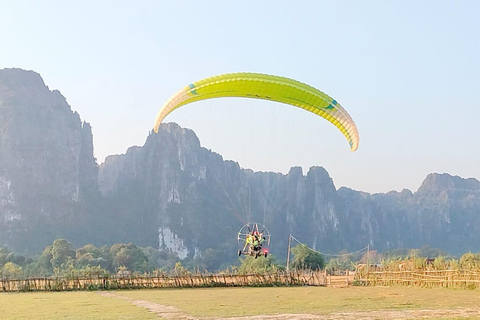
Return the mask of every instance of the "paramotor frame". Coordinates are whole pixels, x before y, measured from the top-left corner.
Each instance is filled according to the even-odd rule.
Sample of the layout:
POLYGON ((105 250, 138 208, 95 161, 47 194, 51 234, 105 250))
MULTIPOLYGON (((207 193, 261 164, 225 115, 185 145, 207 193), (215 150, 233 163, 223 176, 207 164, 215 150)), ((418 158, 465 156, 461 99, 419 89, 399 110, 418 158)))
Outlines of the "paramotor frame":
POLYGON ((238 248, 238 252, 239 256, 243 254, 244 255, 254 256, 256 258, 262 255, 267 257, 269 250, 263 246, 269 246, 271 238, 270 233, 266 227, 262 224, 256 223, 248 223, 241 227, 237 235, 238 248), (249 238, 254 236, 258 236, 260 239, 260 245, 254 246, 250 240, 249 242, 249 238))

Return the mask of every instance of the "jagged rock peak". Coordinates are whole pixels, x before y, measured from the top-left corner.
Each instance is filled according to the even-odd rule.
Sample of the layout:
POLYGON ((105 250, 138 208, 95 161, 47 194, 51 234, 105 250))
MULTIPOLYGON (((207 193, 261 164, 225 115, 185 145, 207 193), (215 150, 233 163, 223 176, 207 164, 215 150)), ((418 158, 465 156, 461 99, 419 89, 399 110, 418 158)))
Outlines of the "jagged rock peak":
POLYGON ((312 174, 326 178, 330 178, 329 174, 328 173, 325 168, 324 168, 320 166, 312 166, 309 170, 307 174, 312 174))
POLYGON ((310 178, 314 178, 317 184, 321 185, 335 188, 334 185, 333 181, 329 175, 325 168, 318 166, 312 166, 309 170, 307 174, 307 179, 310 178))
POLYGON ((185 128, 180 127, 179 125, 173 122, 169 122, 171 123, 162 123, 159 127, 159 133, 164 132, 166 132, 172 135, 175 139, 179 140, 188 141, 189 143, 193 143, 193 146, 198 147, 200 147, 200 142, 198 138, 195 133, 191 129, 185 128))
POLYGON ((55 112, 59 111, 65 116, 69 117, 76 122, 76 126, 81 127, 81 122, 79 114, 72 111, 70 106, 67 102, 65 97, 57 90, 50 90, 45 84, 42 78, 38 73, 17 68, 0 69, 0 105, 6 108, 15 109, 19 110, 24 113, 29 117, 28 121, 34 121, 39 116, 35 113, 41 113, 47 117, 49 112, 55 112), (70 113, 73 113, 73 117, 70 117, 70 113))
POLYGON ((445 173, 441 174, 435 173, 431 173, 426 177, 421 186, 418 190, 416 194, 437 194, 443 191, 452 189, 475 190, 480 190, 480 181, 473 178, 464 179, 458 176, 453 176, 449 174, 445 173))
POLYGON ((17 88, 21 87, 26 88, 45 88, 46 86, 41 76, 37 73, 33 71, 20 69, 21 68, 7 68, 0 70, 0 84, 12 88, 17 88))
POLYGON ((303 178, 303 172, 302 167, 296 166, 295 167, 291 167, 288 174, 289 177, 295 177, 302 176, 303 178))

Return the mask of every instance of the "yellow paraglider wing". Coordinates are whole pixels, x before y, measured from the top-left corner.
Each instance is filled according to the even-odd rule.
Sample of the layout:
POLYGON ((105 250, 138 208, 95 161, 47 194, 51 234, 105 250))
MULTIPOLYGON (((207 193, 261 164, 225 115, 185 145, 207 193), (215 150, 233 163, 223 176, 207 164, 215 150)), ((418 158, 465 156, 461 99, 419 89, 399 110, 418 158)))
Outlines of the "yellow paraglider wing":
POLYGON ((301 108, 323 117, 337 127, 344 135, 348 141, 352 151, 357 150, 359 142, 359 135, 354 121, 343 107, 335 100, 321 91, 308 85, 295 80, 277 76, 252 73, 233 73, 215 76, 195 82, 175 93, 160 109, 155 122, 154 131, 158 133, 158 127, 165 117, 177 108, 189 103, 201 100, 223 97, 239 97, 254 98, 275 101, 301 108))

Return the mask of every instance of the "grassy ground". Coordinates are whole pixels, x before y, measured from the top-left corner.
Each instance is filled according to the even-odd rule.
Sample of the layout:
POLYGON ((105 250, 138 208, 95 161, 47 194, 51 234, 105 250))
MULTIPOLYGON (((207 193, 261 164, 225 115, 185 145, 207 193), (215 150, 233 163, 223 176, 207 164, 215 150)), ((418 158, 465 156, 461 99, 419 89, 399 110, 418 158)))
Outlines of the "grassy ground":
MULTIPOLYGON (((106 292, 102 295, 96 292, 73 292, 7 293, 0 294, 0 320, 21 319, 158 319, 159 315, 148 311, 148 307, 135 305, 139 301, 176 307, 186 314, 196 317, 209 317, 213 318, 257 315, 286 314, 322 314, 327 316, 336 313, 358 313, 359 316, 354 318, 370 319, 367 315, 371 313, 371 319, 398 318, 398 316, 392 316, 392 311, 412 310, 446 310, 446 312, 435 316, 435 319, 480 319, 480 290, 431 289, 398 287, 386 288, 366 287, 333 288, 327 287, 284 287, 280 288, 226 288, 139 290, 106 292), (463 309, 475 310, 465 315, 455 311, 463 309)), ((415 318, 422 317, 418 314, 415 318)))
POLYGON ((35 319, 64 319, 77 320, 84 319, 102 319, 106 320, 115 319, 158 319, 158 317, 144 309, 133 305, 127 301, 103 297, 94 292, 40 292, 36 293, 0 293, 0 319, 4 320, 35 319))
POLYGON ((301 313, 316 314, 325 314, 343 312, 356 312, 376 310, 391 310, 476 308, 480 307, 480 291, 445 289, 434 289, 399 287, 390 288, 368 287, 353 287, 343 288, 321 287, 282 287, 280 288, 226 288, 192 289, 121 291, 116 293, 132 298, 146 300, 160 304, 174 306, 193 316, 204 317, 226 317, 265 314, 301 313))

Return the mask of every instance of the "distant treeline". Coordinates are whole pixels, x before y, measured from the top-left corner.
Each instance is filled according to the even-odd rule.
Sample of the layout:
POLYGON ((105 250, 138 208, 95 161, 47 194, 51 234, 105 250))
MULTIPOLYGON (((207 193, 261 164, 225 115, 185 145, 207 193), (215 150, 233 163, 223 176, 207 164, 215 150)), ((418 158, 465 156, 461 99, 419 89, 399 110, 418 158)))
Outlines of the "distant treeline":
MULTIPOLYGON (((92 244, 88 244, 77 249, 68 241, 64 239, 57 239, 51 245, 46 247, 40 255, 28 257, 16 254, 5 247, 0 247, 0 277, 6 279, 23 279, 45 277, 63 277, 67 278, 90 277, 109 277, 113 275, 185 275, 193 273, 203 273, 223 271, 236 274, 261 273, 281 270, 285 270, 285 263, 279 263, 274 255, 270 254, 267 258, 240 257, 236 265, 225 265, 223 253, 210 248, 195 256, 197 257, 181 259, 172 251, 147 247, 139 247, 132 243, 125 244, 121 243, 110 246, 97 247, 92 244)), ((292 268, 308 268, 314 270, 324 269, 325 265, 324 257, 304 246, 292 247, 292 268)))
MULTIPOLYGON (((5 247, 0 247, 0 277, 6 279, 23 279, 55 276, 68 278, 89 277, 108 277, 112 275, 185 275, 190 274, 222 271, 235 274, 264 273, 286 269, 286 261, 278 261, 275 256, 271 254, 266 258, 240 257, 236 265, 225 265, 224 252, 208 249, 192 258, 181 259, 174 253, 168 250, 158 249, 151 247, 139 247, 132 243, 125 244, 121 243, 110 246, 97 247, 92 244, 88 244, 76 249, 73 244, 64 239, 57 239, 51 245, 46 247, 40 255, 29 257, 16 254, 5 247)), ((323 255, 301 244, 291 249, 290 268, 295 268, 316 270, 325 269, 328 273, 333 274, 338 271, 355 270, 357 265, 367 263, 392 267, 404 260, 410 261, 409 266, 413 264, 419 267, 427 262, 427 258, 436 259, 429 261, 442 269, 455 268, 480 268, 480 254, 468 253, 457 259, 440 250, 426 246, 419 249, 399 249, 382 253, 373 250, 358 252, 351 254, 343 251, 336 255, 323 255)))

